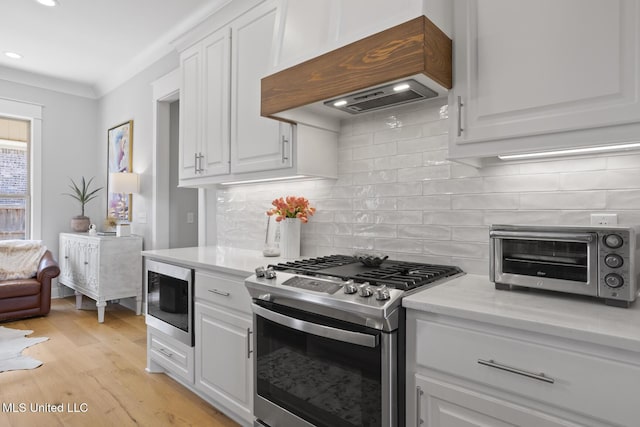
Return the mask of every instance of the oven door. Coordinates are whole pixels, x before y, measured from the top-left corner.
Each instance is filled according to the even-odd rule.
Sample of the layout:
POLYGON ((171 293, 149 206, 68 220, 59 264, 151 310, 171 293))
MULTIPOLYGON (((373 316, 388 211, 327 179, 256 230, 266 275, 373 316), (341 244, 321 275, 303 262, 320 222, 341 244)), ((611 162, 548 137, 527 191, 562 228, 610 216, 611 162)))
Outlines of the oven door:
POLYGON ((511 285, 559 291, 593 296, 597 295, 598 266, 597 234, 588 232, 580 233, 547 232, 535 231, 514 231, 492 230, 490 234, 491 242, 491 280, 498 284, 511 285))
POLYGON ((397 332, 388 333, 336 320, 263 301, 255 301, 253 305, 254 317, 254 370, 255 376, 254 399, 254 414, 258 420, 256 424, 272 427, 290 427, 307 426, 326 427, 397 426, 395 402, 397 387, 396 357, 395 353, 397 332))
POLYGON ((146 300, 146 315, 145 320, 147 324, 177 339, 187 345, 192 346, 194 338, 193 329, 193 270, 182 267, 150 260, 146 260, 145 265, 146 287, 147 291, 146 300))

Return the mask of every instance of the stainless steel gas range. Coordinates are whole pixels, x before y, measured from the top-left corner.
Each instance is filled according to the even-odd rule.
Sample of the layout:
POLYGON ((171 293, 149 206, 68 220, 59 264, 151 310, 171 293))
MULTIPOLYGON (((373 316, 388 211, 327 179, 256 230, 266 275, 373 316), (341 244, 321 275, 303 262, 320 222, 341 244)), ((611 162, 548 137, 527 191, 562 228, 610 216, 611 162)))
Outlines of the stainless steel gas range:
POLYGON ((401 304, 403 297, 424 287, 433 286, 464 273, 458 267, 386 260, 379 266, 365 266, 352 256, 334 255, 261 267, 244 282, 253 300, 254 344, 254 412, 257 426, 280 427, 376 427, 399 427, 404 425, 405 335, 404 329, 405 317, 401 304))

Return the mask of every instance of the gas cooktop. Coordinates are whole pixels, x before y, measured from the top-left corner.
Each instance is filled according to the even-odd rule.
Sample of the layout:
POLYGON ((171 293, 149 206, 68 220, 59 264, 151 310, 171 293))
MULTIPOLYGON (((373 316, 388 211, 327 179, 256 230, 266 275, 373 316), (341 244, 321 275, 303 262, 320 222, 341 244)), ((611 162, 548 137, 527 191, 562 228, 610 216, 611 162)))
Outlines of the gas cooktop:
POLYGON ((384 285, 391 288, 407 291, 435 282, 440 279, 462 273, 460 268, 453 266, 438 265, 399 261, 387 260, 377 267, 366 266, 359 262, 355 257, 343 255, 326 256, 270 265, 274 270, 313 276, 338 278, 344 281, 351 280, 357 283, 363 283, 367 282, 371 285, 384 285))
POLYGON ((397 328, 402 298, 409 293, 445 282, 449 278, 463 274, 459 267, 387 260, 377 267, 363 265, 355 257, 343 255, 333 255, 276 264, 257 268, 255 274, 246 279, 245 284, 255 304, 273 303, 324 316, 391 332, 397 328))

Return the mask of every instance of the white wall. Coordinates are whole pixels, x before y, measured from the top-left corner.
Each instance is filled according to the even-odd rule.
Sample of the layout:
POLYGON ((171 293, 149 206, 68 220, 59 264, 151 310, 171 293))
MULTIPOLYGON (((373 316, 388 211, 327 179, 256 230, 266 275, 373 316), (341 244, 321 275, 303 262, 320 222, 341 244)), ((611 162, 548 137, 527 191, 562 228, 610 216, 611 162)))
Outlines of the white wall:
MULTIPOLYGON (((153 64, 99 100, 97 127, 100 136, 99 143, 104 149, 100 151, 100 170, 102 175, 106 177, 107 173, 107 130, 112 127, 128 120, 134 120, 133 149, 133 171, 140 174, 140 194, 133 195, 132 210, 132 233, 142 235, 145 240, 145 248, 151 237, 152 189, 153 119, 153 93, 151 83, 179 66, 179 58, 177 53, 173 52, 153 64), (140 216, 143 212, 148 217, 146 222, 140 221, 140 216)), ((106 195, 102 200, 102 215, 100 219, 100 225, 106 216, 106 195)))
POLYGON ((169 234, 169 247, 174 248, 198 246, 198 190, 193 188, 178 188, 179 174, 179 102, 173 102, 170 106, 170 159, 169 200, 170 208, 169 221, 170 225, 169 234), (187 223, 187 216, 190 212, 193 216, 193 223, 187 223))
POLYGON ((639 154, 550 161, 476 169, 447 161, 448 146, 446 101, 436 100, 357 117, 343 122, 339 142, 339 180, 328 180, 246 185, 217 190, 217 238, 220 245, 261 250, 264 241, 265 213, 274 198, 289 195, 306 196, 318 211, 302 229, 302 256, 311 256, 338 253, 350 254, 356 249, 370 249, 389 254, 391 258, 458 265, 468 272, 487 274, 488 270, 488 226, 497 223, 565 224, 588 225, 591 212, 616 212, 623 224, 640 224, 640 158, 639 154))
MULTIPOLYGON (((42 199, 32 201, 41 205, 42 219, 42 241, 58 258, 58 233, 70 231, 70 218, 80 214, 80 205, 69 197, 61 194, 68 191, 69 177, 77 182, 83 176, 88 178, 95 176, 94 182, 99 186, 104 186, 107 178, 100 172, 103 168, 102 158, 106 153, 106 144, 100 146, 98 136, 98 104, 96 100, 12 82, 0 80, 0 97, 43 105, 42 128, 42 199)), ((87 204, 85 214, 94 221, 102 216, 101 202, 97 199, 87 204)), ((99 198, 107 198, 103 189, 99 198)))

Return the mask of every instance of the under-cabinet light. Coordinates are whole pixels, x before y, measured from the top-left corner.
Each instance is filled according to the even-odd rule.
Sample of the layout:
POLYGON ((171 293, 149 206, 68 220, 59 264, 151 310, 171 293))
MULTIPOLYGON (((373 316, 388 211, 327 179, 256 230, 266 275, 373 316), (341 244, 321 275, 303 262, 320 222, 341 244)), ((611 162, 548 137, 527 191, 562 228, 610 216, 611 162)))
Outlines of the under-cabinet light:
POLYGON ((340 107, 343 106, 347 104, 347 101, 345 100, 341 100, 334 102, 334 104, 332 104, 336 107, 340 107))
POLYGON ((13 59, 21 59, 22 57, 23 56, 19 54, 14 52, 6 51, 4 53, 5 57, 6 56, 13 59))
POLYGON ((636 148, 640 148, 640 142, 633 143, 630 143, 604 146, 590 147, 586 147, 570 149, 548 151, 506 155, 499 155, 498 158, 502 160, 512 160, 529 159, 565 156, 579 154, 584 154, 627 150, 636 148))
POLYGON ((50 7, 53 7, 58 5, 58 1, 56 0, 35 0, 42 5, 50 7))
POLYGON ((296 179, 303 178, 308 178, 304 175, 295 175, 293 176, 270 178, 261 179, 245 180, 226 182, 219 183, 221 185, 225 185, 244 184, 253 183, 266 182, 286 180, 296 179))

